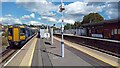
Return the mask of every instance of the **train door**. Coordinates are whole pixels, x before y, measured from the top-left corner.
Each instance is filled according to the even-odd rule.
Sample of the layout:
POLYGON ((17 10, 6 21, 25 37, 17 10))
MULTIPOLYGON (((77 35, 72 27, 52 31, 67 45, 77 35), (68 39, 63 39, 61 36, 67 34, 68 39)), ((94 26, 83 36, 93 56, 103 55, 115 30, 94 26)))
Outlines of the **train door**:
POLYGON ((19 28, 13 28, 13 41, 19 41, 19 28))

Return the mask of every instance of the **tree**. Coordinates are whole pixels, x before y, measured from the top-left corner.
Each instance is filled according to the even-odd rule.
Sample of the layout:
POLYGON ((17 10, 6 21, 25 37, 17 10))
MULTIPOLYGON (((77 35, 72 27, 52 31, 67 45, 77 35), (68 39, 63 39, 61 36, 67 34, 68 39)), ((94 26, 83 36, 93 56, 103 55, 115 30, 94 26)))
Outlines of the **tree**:
POLYGON ((64 27, 65 31, 66 30, 70 29, 72 25, 67 23, 64 27))
POLYGON ((80 22, 76 21, 74 24, 75 29, 76 28, 79 28, 81 24, 80 22))
POLYGON ((23 24, 23 26, 27 26, 27 24, 23 24))
POLYGON ((53 27, 53 31, 58 30, 60 29, 56 27, 53 27))
POLYGON ((46 29, 48 27, 42 24, 40 28, 42 29, 46 29))
POLYGON ((30 27, 34 27, 34 25, 30 24, 30 27))
POLYGON ((65 30, 71 29, 75 29, 80 27, 81 23, 77 21, 76 20, 74 24, 69 24, 67 23, 64 27, 65 30))
POLYGON ((83 17, 83 22, 82 20, 81 24, 91 23, 89 22, 93 23, 96 23, 104 20, 104 19, 100 14, 96 13, 91 13, 83 17))

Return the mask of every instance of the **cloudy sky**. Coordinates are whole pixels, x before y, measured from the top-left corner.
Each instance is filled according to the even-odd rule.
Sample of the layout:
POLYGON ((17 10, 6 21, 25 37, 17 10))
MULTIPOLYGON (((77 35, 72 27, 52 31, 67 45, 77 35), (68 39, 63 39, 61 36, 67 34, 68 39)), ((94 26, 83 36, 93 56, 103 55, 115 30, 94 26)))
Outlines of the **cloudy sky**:
MULTIPOLYGON (((55 1, 53 0, 24 0, 24 2, 22 2, 19 0, 11 0, 11 2, 10 2, 6 0, 0 0, 3 2, 0 2, 0 10, 3 10, 1 11, 0 12, 0 23, 5 24, 25 24, 23 23, 27 24, 40 25, 42 24, 47 25, 51 25, 55 24, 59 27, 61 23, 61 13, 59 12, 60 0, 55 1)), ((104 17, 105 20, 114 19, 118 18, 118 4, 117 0, 116 1, 114 0, 115 2, 108 1, 98 2, 90 1, 90 2, 86 0, 79 0, 81 1, 77 0, 65 0, 64 3, 65 10, 64 13, 64 23, 67 23, 74 24, 75 21, 82 21, 84 15, 86 15, 90 13, 96 13, 96 12, 100 14, 104 17)))

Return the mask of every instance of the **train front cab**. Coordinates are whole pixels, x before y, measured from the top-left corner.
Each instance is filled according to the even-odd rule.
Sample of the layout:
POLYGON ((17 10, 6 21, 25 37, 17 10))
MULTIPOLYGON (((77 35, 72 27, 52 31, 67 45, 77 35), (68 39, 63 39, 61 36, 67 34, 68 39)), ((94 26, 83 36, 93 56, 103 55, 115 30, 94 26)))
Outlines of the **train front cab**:
POLYGON ((17 27, 19 26, 10 26, 8 29, 8 39, 10 46, 21 47, 21 45, 22 47, 21 42, 25 40, 25 27, 23 26, 17 27))

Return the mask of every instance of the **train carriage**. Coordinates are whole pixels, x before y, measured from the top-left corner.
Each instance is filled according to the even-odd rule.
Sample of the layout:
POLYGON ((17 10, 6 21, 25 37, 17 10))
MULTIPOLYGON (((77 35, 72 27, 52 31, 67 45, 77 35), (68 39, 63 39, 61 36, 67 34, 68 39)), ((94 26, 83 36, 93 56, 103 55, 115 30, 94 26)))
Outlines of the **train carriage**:
POLYGON ((20 25, 12 25, 8 27, 8 41, 10 46, 13 47, 22 47, 23 45, 22 44, 26 42, 31 36, 35 34, 35 30, 32 29, 26 26, 20 25))

